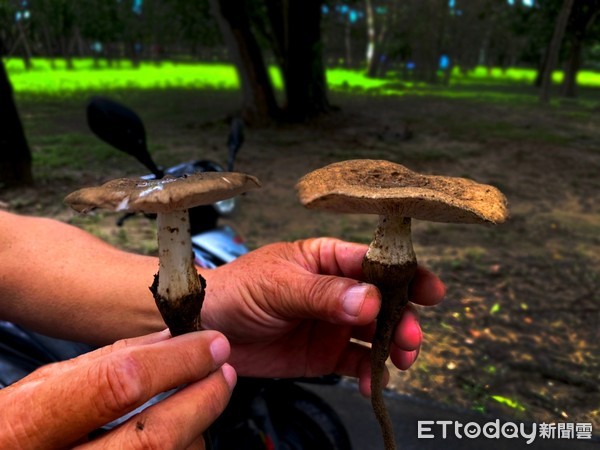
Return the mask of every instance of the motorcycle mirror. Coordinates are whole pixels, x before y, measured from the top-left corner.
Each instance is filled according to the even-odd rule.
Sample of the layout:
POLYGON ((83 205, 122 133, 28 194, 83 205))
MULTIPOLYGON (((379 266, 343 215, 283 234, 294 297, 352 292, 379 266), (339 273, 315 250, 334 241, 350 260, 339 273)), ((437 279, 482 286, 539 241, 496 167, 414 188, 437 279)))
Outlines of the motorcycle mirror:
POLYGON ((162 178, 164 174, 153 161, 147 148, 145 128, 142 121, 135 112, 123 105, 104 97, 93 97, 87 105, 87 116, 88 126, 98 137, 112 146, 134 157, 154 174, 156 178, 162 178))
POLYGON ((233 171, 234 163, 238 152, 242 145, 244 141, 244 123, 243 119, 238 117, 234 117, 231 121, 229 137, 228 138, 228 143, 227 143, 229 151, 227 169, 229 172, 233 171))

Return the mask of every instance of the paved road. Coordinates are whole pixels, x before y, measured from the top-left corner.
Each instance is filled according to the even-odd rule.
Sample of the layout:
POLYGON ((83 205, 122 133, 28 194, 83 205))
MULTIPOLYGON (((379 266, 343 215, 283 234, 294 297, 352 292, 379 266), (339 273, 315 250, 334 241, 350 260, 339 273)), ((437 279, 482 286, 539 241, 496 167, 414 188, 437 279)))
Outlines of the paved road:
MULTIPOLYGON (((418 439, 418 420, 459 422, 464 425, 470 422, 475 422, 481 427, 490 422, 495 422, 497 418, 483 415, 468 411, 463 411, 446 408, 410 397, 390 394, 387 399, 388 407, 394 423, 398 448, 405 450, 413 449, 426 450, 432 449, 455 450, 519 450, 524 449, 533 450, 591 450, 600 449, 600 436, 595 435, 591 441, 578 439, 542 439, 538 437, 528 445, 526 437, 490 439, 483 436, 471 439, 467 438, 458 439, 454 434, 454 423, 447 428, 447 439, 442 438, 443 425, 431 425, 431 430, 422 430, 424 434, 434 434, 436 438, 418 439)), ((381 450, 383 447, 378 425, 371 410, 370 401, 358 394, 356 385, 351 382, 344 382, 336 386, 323 386, 305 385, 310 389, 317 393, 336 409, 349 431, 354 450, 381 450)), ((532 432, 532 424, 526 423, 523 428, 528 435, 532 432)), ((500 420, 499 427, 505 424, 507 420, 500 420)), ((494 428, 485 428, 491 433, 494 428)))

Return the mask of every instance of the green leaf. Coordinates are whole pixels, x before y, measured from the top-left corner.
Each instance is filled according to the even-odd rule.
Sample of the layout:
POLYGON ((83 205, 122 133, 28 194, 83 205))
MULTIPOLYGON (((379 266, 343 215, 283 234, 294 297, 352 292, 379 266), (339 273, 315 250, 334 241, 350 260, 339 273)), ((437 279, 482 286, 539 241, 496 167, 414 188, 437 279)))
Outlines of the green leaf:
POLYGON ((490 310, 490 314, 495 314, 500 311, 500 305, 499 303, 495 303, 490 310))
POLYGON ((515 400, 505 397, 497 395, 493 395, 495 396, 491 396, 492 399, 499 403, 519 411, 525 411, 526 409, 522 404, 515 400))

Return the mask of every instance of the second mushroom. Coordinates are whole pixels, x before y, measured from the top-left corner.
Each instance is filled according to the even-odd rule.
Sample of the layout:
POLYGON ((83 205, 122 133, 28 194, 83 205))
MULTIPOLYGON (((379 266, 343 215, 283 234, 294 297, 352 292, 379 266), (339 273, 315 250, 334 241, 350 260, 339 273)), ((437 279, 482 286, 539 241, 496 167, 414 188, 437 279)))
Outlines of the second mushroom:
POLYGON ((297 184, 300 201, 305 207, 341 213, 375 214, 379 216, 379 224, 363 261, 363 271, 366 281, 376 285, 381 292, 382 302, 372 346, 371 367, 372 406, 381 427, 385 446, 387 450, 396 449, 392 423, 383 399, 382 386, 386 360, 389 354, 393 331, 408 301, 408 288, 418 266, 411 239, 411 218, 437 222, 495 224, 503 222, 508 218, 507 202, 502 193, 493 186, 480 184, 468 179, 418 174, 399 164, 382 160, 350 160, 329 165, 305 175, 297 184))
POLYGON ((200 312, 204 297, 205 280, 198 274, 195 266, 191 241, 188 209, 198 206, 210 204, 233 197, 260 186, 260 182, 256 177, 236 172, 204 172, 177 178, 169 177, 149 181, 125 178, 110 181, 100 186, 81 189, 69 194, 64 201, 77 211, 86 213, 97 208, 123 212, 139 212, 156 214, 158 239, 159 268, 151 288, 158 308, 173 336, 201 329, 200 312))

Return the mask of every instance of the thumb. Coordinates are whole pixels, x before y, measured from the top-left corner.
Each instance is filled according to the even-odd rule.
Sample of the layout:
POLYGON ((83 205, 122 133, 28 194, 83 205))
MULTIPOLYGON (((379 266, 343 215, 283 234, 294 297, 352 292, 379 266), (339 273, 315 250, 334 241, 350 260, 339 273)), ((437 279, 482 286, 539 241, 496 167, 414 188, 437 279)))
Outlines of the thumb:
POLYGON ((287 307, 285 312, 289 315, 288 319, 316 319, 338 324, 363 325, 370 323, 375 319, 380 307, 380 298, 379 291, 372 285, 341 277, 311 274, 305 276, 303 282, 298 283, 298 288, 290 297, 287 302, 280 302, 287 307))
POLYGON ((331 238, 314 238, 295 242, 286 249, 292 253, 287 255, 287 261, 292 264, 279 286, 286 286, 286 299, 276 306, 287 308, 287 319, 317 319, 339 324, 362 325, 373 322, 380 308, 380 292, 372 285, 359 282, 362 276, 362 261, 368 246, 350 243, 331 238))

